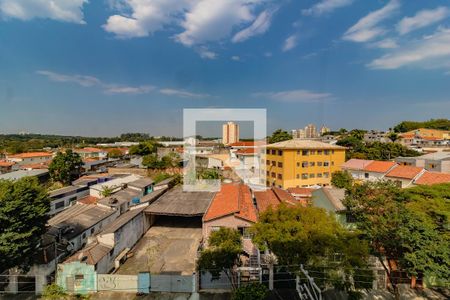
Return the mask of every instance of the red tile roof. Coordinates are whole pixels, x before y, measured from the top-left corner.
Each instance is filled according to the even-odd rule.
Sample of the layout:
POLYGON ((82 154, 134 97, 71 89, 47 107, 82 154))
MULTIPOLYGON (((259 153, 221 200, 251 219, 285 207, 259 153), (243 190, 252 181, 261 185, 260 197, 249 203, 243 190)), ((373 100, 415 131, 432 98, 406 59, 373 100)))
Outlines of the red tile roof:
POLYGON ((236 216, 251 222, 257 222, 257 217, 256 210, 253 204, 251 193, 247 185, 239 184, 233 184, 223 184, 220 191, 216 193, 206 213, 203 218, 204 221, 208 221, 233 214, 236 216))
POLYGON ((257 149, 255 148, 242 148, 244 149, 240 149, 235 152, 236 154, 243 155, 252 155, 257 153, 257 149))
POLYGON ((266 211, 270 207, 275 209, 282 203, 289 205, 297 205, 299 202, 290 194, 286 191, 279 188, 275 187, 264 191, 255 191, 254 193, 259 213, 266 211))
POLYGON ((14 165, 15 164, 14 162, 10 162, 2 160, 0 162, 0 167, 10 167, 14 165))
POLYGON ((373 161, 373 162, 364 167, 364 171, 373 172, 384 173, 388 172, 391 168, 395 166, 396 164, 395 162, 387 161, 373 161))
POLYGON ((233 147, 253 147, 263 145, 267 144, 266 143, 265 141, 239 141, 241 142, 237 142, 229 144, 228 146, 233 147))
POLYGON ((415 184, 422 185, 430 185, 444 183, 450 183, 450 174, 446 173, 433 172, 425 171, 415 182, 415 184))
POLYGON ((400 178, 409 179, 414 179, 419 173, 423 171, 423 168, 411 166, 399 165, 386 174, 386 177, 400 178))
POLYGON ((13 155, 9 155, 8 158, 25 158, 42 157, 51 157, 52 155, 52 153, 46 152, 28 152, 26 153, 22 153, 13 155))
POLYGON ((82 149, 76 149, 75 152, 79 152, 86 153, 91 152, 95 153, 100 152, 106 152, 106 150, 97 148, 90 147, 86 147, 82 149))
POLYGON ((355 159, 350 159, 342 165, 342 168, 345 169, 358 170, 362 170, 368 165, 373 162, 373 160, 355 159))

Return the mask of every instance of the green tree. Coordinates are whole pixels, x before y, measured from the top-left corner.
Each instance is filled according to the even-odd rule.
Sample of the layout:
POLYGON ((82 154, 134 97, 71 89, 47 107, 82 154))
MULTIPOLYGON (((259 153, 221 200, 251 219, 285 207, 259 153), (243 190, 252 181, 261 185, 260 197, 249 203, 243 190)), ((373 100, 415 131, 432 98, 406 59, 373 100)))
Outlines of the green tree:
POLYGON ((332 173, 331 184, 336 187, 339 188, 349 188, 352 186, 353 182, 353 178, 351 174, 347 171, 343 170, 345 171, 337 171, 332 173))
POLYGON ((101 191, 100 193, 103 197, 107 197, 111 196, 114 192, 114 190, 117 188, 113 186, 105 186, 107 185, 103 186, 101 191))
POLYGON ((129 152, 130 155, 138 155, 143 156, 148 155, 154 153, 156 153, 157 149, 157 147, 162 146, 153 140, 149 140, 151 141, 142 142, 137 145, 134 145, 130 147, 129 152))
POLYGON ((274 131, 272 135, 268 138, 269 144, 280 142, 292 139, 292 135, 286 131, 285 131, 281 129, 278 129, 274 131))
POLYGON ((370 244, 372 253, 376 256, 384 267, 394 287, 397 285, 390 266, 386 264, 384 258, 395 261, 399 268, 411 276, 435 276, 439 278, 450 278, 450 236, 449 232, 450 198, 450 184, 442 185, 412 188, 407 190, 402 190, 393 183, 380 181, 382 182, 367 182, 360 185, 355 185, 348 191, 344 203, 354 216, 359 230, 361 230, 365 238, 370 244))
POLYGON ((450 120, 448 119, 430 119, 430 120, 422 122, 412 121, 404 121, 398 124, 394 127, 394 131, 399 133, 406 132, 421 128, 435 129, 442 130, 450 130, 450 120))
POLYGON ((120 158, 124 156, 122 152, 118 149, 111 149, 108 153, 108 158, 120 158))
POLYGON ((44 188, 39 185, 36 178, 27 177, 14 182, 10 181, 0 180, 0 272, 16 266, 26 270, 27 268, 33 264, 36 251, 43 233, 45 233, 48 214, 50 207, 50 200, 44 188))
POLYGON ((68 295, 63 288, 56 284, 57 283, 52 283, 52 284, 45 286, 44 290, 42 294, 42 299, 47 300, 54 300, 67 299, 68 295))
POLYGON ((74 180, 80 177, 81 172, 81 168, 83 164, 80 156, 76 153, 69 149, 64 152, 58 152, 54 159, 52 161, 49 166, 49 172, 51 177, 53 181, 57 181, 62 183, 68 185, 74 180))
POLYGON ((350 292, 358 288, 371 288, 373 275, 368 268, 368 245, 359 238, 357 234, 344 228, 337 222, 335 217, 326 213, 324 209, 312 207, 287 207, 283 205, 276 210, 269 209, 261 215, 259 220, 252 229, 254 236, 253 241, 262 249, 268 248, 275 254, 280 265, 290 266, 291 272, 298 272, 301 263, 316 276, 315 281, 323 288, 331 286, 339 290, 350 292), (365 278, 362 280, 354 280, 361 277, 365 278))
POLYGON ((199 173, 199 178, 202 179, 220 179, 220 175, 217 170, 211 169, 206 169, 200 172, 199 173))
POLYGON ((207 271, 211 273, 213 280, 219 278, 221 272, 224 272, 231 282, 233 287, 236 288, 236 282, 234 274, 234 268, 240 264, 240 255, 243 250, 241 235, 238 231, 234 229, 221 227, 218 231, 212 232, 208 240, 208 248, 201 251, 199 258, 197 262, 197 267, 199 271, 207 271))
POLYGON ((269 294, 269 292, 268 288, 264 285, 260 283, 249 283, 251 284, 244 285, 238 288, 234 291, 231 299, 234 300, 264 300, 269 294))

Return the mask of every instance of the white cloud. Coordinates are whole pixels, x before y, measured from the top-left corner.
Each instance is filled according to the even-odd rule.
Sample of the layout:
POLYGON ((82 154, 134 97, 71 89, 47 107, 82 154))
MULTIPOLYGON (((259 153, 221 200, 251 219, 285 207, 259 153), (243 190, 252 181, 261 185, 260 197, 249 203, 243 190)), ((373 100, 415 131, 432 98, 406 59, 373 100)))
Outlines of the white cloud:
POLYGON ((294 35, 289 36, 284 42, 282 49, 284 53, 285 52, 291 50, 297 46, 298 42, 298 35, 294 34, 294 35))
POLYGON ((168 25, 175 23, 180 14, 191 7, 194 1, 190 0, 123 0, 120 2, 114 2, 115 7, 121 7, 120 12, 124 11, 124 7, 128 7, 132 14, 123 13, 110 16, 103 28, 108 32, 114 33, 118 38, 125 38, 142 37, 150 35, 168 25))
POLYGON ((384 49, 392 49, 397 48, 399 47, 396 40, 395 40, 391 38, 388 38, 381 40, 371 44, 370 46, 372 47, 384 49))
POLYGON ((276 10, 265 10, 259 14, 259 15, 250 26, 240 31, 233 36, 232 41, 235 43, 244 41, 248 39, 253 36, 262 34, 266 32, 270 28, 271 22, 272 17, 275 11, 276 10))
POLYGON ((274 92, 268 92, 254 93, 253 96, 256 97, 263 97, 271 99, 276 101, 297 103, 316 103, 330 100, 333 98, 331 93, 319 93, 307 90, 298 89, 300 90, 293 90, 274 92))
POLYGON ((206 59, 216 59, 218 55, 214 52, 210 50, 206 47, 205 46, 201 46, 196 50, 198 54, 199 54, 201 58, 206 59))
POLYGON ((371 40, 384 34, 387 31, 381 27, 376 27, 380 22, 388 18, 398 11, 400 7, 400 0, 392 0, 386 5, 380 9, 372 12, 362 18, 354 25, 350 28, 344 33, 343 38, 345 40, 356 42, 366 42, 371 40))
POLYGON ((271 0, 117 0, 111 3, 113 8, 119 7, 119 13, 109 17, 103 28, 121 38, 146 37, 157 31, 173 26, 183 30, 173 36, 176 41, 188 47, 204 45, 209 42, 220 41, 230 37, 235 30, 244 25, 250 25, 236 34, 233 39, 234 42, 244 41, 252 36, 266 32, 270 26, 273 10, 265 10, 256 17, 253 13, 259 6, 271 0), (124 9, 124 4, 129 9, 124 9))
POLYGON ((305 15, 310 15, 319 16, 323 14, 330 13, 336 9, 339 8, 350 5, 354 0, 322 0, 322 1, 318 3, 307 9, 302 10, 302 14, 305 15))
POLYGON ((420 40, 416 40, 408 43, 379 58, 372 61, 368 66, 373 69, 398 69, 398 68, 411 65, 426 68, 448 68, 450 65, 450 29, 438 29, 433 35, 425 37, 420 40))
POLYGON ((406 17, 401 20, 397 25, 397 31, 402 35, 406 34, 412 31, 434 24, 446 18, 450 15, 450 9, 446 7, 437 7, 436 9, 426 10, 422 10, 416 13, 416 15, 412 17, 406 17))
POLYGON ((235 55, 236 56, 232 56, 231 59, 231 60, 235 61, 239 61, 242 59, 240 57, 235 55))
POLYGON ((147 93, 154 89, 154 87, 149 85, 137 86, 138 87, 106 83, 97 78, 97 77, 85 75, 70 75, 62 74, 46 70, 39 70, 35 73, 45 76, 52 81, 59 82, 74 83, 84 87, 92 87, 96 86, 102 88, 105 93, 112 94, 142 94, 147 93))
POLYGON ((81 24, 85 24, 83 13, 83 5, 89 1, 87 0, 60 0, 56 1, 44 0, 0 0, 0 16, 7 18, 15 18, 26 21, 35 18, 43 18, 61 21, 81 24))
POLYGON ((184 90, 180 90, 168 88, 164 88, 166 89, 161 89, 158 91, 162 94, 170 96, 174 96, 186 98, 203 98, 211 96, 207 94, 202 94, 189 92, 184 90))

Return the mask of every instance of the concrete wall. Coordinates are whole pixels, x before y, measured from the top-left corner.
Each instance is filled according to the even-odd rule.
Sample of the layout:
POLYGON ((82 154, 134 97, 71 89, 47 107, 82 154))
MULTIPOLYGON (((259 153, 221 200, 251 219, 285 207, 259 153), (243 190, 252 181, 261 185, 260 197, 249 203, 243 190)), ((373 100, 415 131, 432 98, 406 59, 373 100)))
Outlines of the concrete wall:
POLYGON ((70 293, 81 294, 86 294, 90 292, 97 292, 97 275, 95 271, 94 266, 83 263, 77 262, 71 262, 73 263, 59 264, 56 279, 56 283, 65 290, 70 293))
POLYGON ((51 203, 50 212, 49 214, 52 215, 56 214, 62 211, 73 203, 75 203, 77 199, 78 200, 88 195, 89 195, 89 189, 87 189, 83 191, 79 191, 79 192, 74 194, 68 195, 64 197, 56 199, 52 199, 51 203), (64 202, 64 206, 60 208, 56 209, 56 204, 61 202, 64 202))
POLYGON ((97 274, 97 283, 98 291, 122 292, 137 293, 138 291, 138 275, 127 275, 105 274, 97 274))

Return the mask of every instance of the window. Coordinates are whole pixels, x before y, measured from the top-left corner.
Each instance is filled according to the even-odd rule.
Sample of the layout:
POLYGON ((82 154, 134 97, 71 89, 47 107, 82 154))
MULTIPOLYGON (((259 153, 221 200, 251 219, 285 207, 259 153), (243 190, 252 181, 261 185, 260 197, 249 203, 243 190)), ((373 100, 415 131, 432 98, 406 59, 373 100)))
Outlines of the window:
POLYGON ((315 166, 315 162, 311 162, 310 161, 309 166, 314 167, 315 166))
POLYGON ((283 155, 283 151, 282 150, 278 150, 278 155, 281 156, 283 155))
POLYGON ((329 162, 327 161, 326 160, 323 164, 323 166, 327 167, 328 165, 329 167, 329 162))
POLYGON ((333 150, 331 150, 331 153, 334 154, 336 152, 333 150))
POLYGON ((324 178, 329 178, 329 172, 324 172, 323 175, 324 178))
POLYGON ((300 162, 297 162, 297 167, 300 167, 300 162))
POLYGON ((300 150, 297 150, 297 155, 300 155, 300 150))
POLYGON ((282 174, 278 174, 278 179, 281 180, 282 180, 282 174))
POLYGON ((276 154, 276 150, 271 150, 271 154, 274 155, 276 154))
POLYGON ((266 149, 266 154, 270 154, 270 150, 268 149, 266 149))
POLYGON ((281 168, 283 167, 283 163, 282 162, 278 162, 278 167, 281 168))
POLYGON ((91 228, 90 232, 92 236, 93 232, 94 234, 95 229, 96 228, 91 228))
POLYGON ((318 155, 322 155, 323 151, 322 150, 318 150, 317 153, 318 155))
POLYGON ((221 227, 219 226, 212 226, 211 228, 211 232, 215 232, 220 230, 221 227))
POLYGON ((76 196, 74 197, 69 198, 69 203, 71 203, 77 200, 77 197, 76 196))
POLYGON ((276 161, 273 161, 271 162, 272 166, 276 166, 276 161))
POLYGON ((322 173, 317 173, 317 178, 322 178, 322 173))
POLYGON ((296 174, 296 179, 300 179, 300 174, 296 174))
POLYGON ((324 150, 324 155, 329 155, 330 153, 330 151, 328 150, 324 150))
POLYGON ((334 166, 334 161, 331 161, 331 166, 334 166))
POLYGON ((323 164, 322 162, 317 162, 317 166, 321 167, 323 164))
POLYGON ((308 174, 307 173, 303 173, 302 175, 302 179, 308 179, 308 174))
POLYGON ((248 228, 249 227, 238 227, 238 230, 243 238, 246 239, 251 239, 252 237, 250 232, 248 228))
POLYGON ((274 172, 272 172, 271 175, 272 178, 276 178, 276 173, 274 172))
POLYGON ((309 178, 315 178, 315 174, 314 173, 310 173, 312 174, 309 174, 309 178))
POLYGON ((308 162, 307 161, 303 161, 302 164, 302 168, 307 168, 308 166, 308 162))
POLYGON ((60 201, 60 202, 55 203, 55 210, 62 208, 65 206, 64 201, 60 201))
POLYGON ((267 160, 266 163, 266 165, 270 165, 270 160, 267 160))
POLYGON ((369 178, 369 173, 365 173, 364 176, 366 179, 369 178))
POLYGON ((315 155, 316 151, 315 150, 311 150, 310 153, 310 155, 315 155))
POLYGON ((303 150, 302 153, 302 155, 307 156, 308 154, 308 150, 303 150))
POLYGON ((83 233, 82 235, 82 239, 85 239, 86 237, 86 233, 83 233))
POLYGON ((266 171, 266 176, 270 176, 270 172, 268 171, 266 171))

